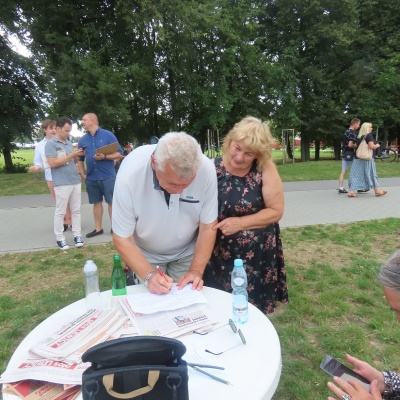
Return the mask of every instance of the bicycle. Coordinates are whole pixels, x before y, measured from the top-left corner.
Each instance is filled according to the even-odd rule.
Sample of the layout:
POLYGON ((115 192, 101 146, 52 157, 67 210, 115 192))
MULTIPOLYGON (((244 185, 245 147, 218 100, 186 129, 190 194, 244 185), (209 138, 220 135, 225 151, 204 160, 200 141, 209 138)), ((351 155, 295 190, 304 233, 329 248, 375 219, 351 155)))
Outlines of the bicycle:
POLYGON ((379 159, 384 162, 392 162, 398 159, 399 157, 398 152, 389 146, 390 147, 382 148, 380 149, 379 153, 377 152, 376 156, 375 154, 375 159, 379 159))

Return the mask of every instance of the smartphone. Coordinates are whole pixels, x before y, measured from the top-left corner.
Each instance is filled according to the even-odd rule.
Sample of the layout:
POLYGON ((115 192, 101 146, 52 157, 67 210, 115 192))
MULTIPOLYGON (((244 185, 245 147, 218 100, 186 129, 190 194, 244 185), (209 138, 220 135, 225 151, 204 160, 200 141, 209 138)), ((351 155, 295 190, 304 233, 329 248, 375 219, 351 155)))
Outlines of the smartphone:
POLYGON ((363 384, 365 388, 369 393, 370 387, 370 383, 367 379, 353 371, 353 370, 341 363, 330 355, 327 355, 321 363, 320 368, 330 376, 335 376, 339 377, 347 382, 347 381, 352 380, 356 380, 363 384))

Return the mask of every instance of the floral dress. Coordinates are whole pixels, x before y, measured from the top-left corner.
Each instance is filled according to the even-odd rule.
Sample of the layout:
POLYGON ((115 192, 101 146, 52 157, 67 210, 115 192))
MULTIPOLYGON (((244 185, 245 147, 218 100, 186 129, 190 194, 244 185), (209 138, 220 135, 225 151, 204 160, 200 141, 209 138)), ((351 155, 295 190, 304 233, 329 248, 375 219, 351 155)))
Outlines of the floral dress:
MULTIPOLYGON (((233 268, 234 259, 239 258, 243 260, 247 273, 249 302, 266 314, 274 312, 277 301, 288 302, 288 297, 284 261, 279 224, 274 223, 264 228, 241 231, 225 237, 219 229, 213 253, 204 274, 204 284, 208 286, 231 292, 231 272, 233 268)), ((221 157, 217 157, 215 161, 218 183, 218 222, 230 217, 239 217, 255 213, 265 208, 262 193, 262 174, 257 171, 255 161, 245 177, 238 177, 231 174, 225 169, 221 157)))

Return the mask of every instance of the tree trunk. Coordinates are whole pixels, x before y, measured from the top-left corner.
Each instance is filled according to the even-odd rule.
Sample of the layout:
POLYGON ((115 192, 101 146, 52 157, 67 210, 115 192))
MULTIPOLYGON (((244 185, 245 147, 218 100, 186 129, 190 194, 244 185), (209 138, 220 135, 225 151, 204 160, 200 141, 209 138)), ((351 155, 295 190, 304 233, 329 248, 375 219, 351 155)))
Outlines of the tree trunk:
POLYGON ((302 137, 301 140, 301 158, 302 162, 309 161, 310 161, 310 142, 309 138, 302 137))
POLYGON ((291 145, 289 138, 286 143, 286 149, 288 156, 291 160, 293 160, 294 156, 291 145))
POLYGON ((13 172, 13 165, 11 151, 9 148, 4 148, 2 152, 3 152, 4 159, 5 163, 5 171, 8 172, 13 172))
POLYGON ((320 141, 317 139, 315 142, 315 161, 319 161, 320 159, 320 141))
POLYGON ((174 131, 178 130, 177 103, 176 88, 174 76, 172 69, 168 69, 168 78, 170 90, 170 102, 172 118, 172 127, 174 131))

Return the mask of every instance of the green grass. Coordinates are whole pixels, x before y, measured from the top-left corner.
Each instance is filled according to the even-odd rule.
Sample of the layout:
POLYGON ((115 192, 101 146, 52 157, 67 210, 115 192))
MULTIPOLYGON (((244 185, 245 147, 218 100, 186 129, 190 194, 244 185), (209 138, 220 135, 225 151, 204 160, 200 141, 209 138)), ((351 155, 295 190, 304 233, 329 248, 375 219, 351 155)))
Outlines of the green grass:
MULTIPOLYGON (((283 369, 275 400, 316 400, 327 398, 329 394, 326 384, 330 378, 319 369, 320 363, 326 354, 331 354, 343 362, 346 351, 380 368, 398 369, 400 365, 399 351, 400 331, 395 315, 387 305, 375 276, 381 265, 398 247, 398 230, 400 219, 393 219, 334 225, 282 229, 282 233, 290 299, 289 304, 279 307, 270 318, 280 337, 283 360, 283 369)), ((84 290, 81 270, 86 259, 94 259, 99 268, 102 290, 110 289, 110 277, 112 266, 113 245, 109 243, 105 245, 90 246, 61 253, 55 249, 41 252, 1 255, 0 261, 0 372, 4 370, 11 355, 26 334, 47 317, 59 309, 84 296, 84 290)), ((268 346, 267 342, 259 345, 268 346)))
MULTIPOLYGON (((298 162, 292 163, 289 159, 283 166, 282 161, 282 156, 280 150, 273 153, 278 170, 283 182, 287 182, 323 180, 338 180, 341 169, 341 161, 336 161, 332 159, 328 159, 320 161, 298 162)), ((0 196, 22 195, 37 194, 48 194, 48 189, 45 181, 38 178, 36 174, 25 173, 15 174, 8 174, 0 173, 0 196)), ((400 163, 396 162, 390 163, 385 163, 377 160, 376 165, 379 178, 394 177, 398 177, 400 172, 400 163)), ((34 150, 18 150, 15 157, 22 157, 18 161, 32 166, 34 150)), ((0 170, 4 164, 3 157, 0 155, 0 170)))
MULTIPOLYGON (((355 223, 344 225, 332 225, 283 229, 282 233, 287 272, 290 301, 288 305, 279 307, 274 315, 270 317, 280 337, 283 360, 282 376, 274 400, 315 400, 325 398, 330 394, 326 387, 329 378, 319 370, 319 364, 327 353, 343 361, 346 352, 363 359, 380 369, 400 369, 400 359, 398 355, 400 332, 394 313, 389 310, 380 287, 375 280, 376 273, 387 257, 397 249, 400 219, 393 219, 355 223)), ((23 338, 38 324, 57 310, 84 296, 81 269, 86 259, 95 259, 100 271, 102 290, 109 289, 114 250, 111 244, 69 250, 62 255, 56 250, 31 253, 0 255, 0 372, 4 370, 11 355, 23 338)), ((277 157, 276 161, 279 172, 284 182, 309 180, 337 180, 341 169, 341 161, 327 160, 282 165, 277 157)), ((49 193, 45 181, 37 178, 35 174, 0 174, 0 195, 13 195, 49 193)), ((378 177, 398 177, 399 163, 384 163, 377 161, 378 177)), ((33 156, 33 150, 23 150, 17 155, 28 159, 33 156)))

